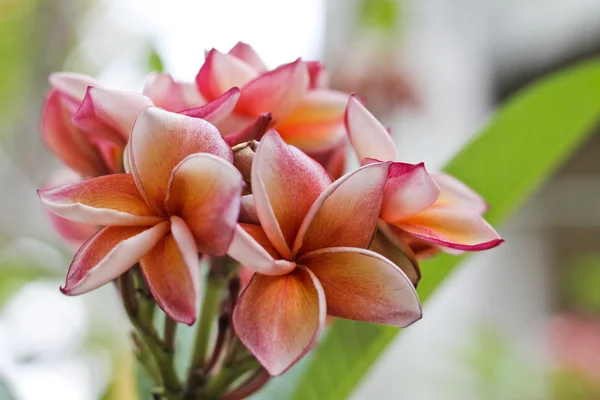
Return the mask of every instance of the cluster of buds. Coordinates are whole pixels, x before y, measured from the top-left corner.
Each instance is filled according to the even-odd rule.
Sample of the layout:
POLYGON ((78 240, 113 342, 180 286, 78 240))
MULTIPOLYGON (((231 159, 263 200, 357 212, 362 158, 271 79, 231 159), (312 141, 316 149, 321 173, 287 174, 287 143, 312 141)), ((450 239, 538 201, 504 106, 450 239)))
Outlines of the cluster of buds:
MULTIPOLYGON (((63 237, 78 247, 61 291, 69 296, 83 294, 115 280, 124 293, 124 276, 137 272, 143 287, 170 321, 193 325, 200 314, 200 323, 214 323, 199 311, 203 276, 220 276, 240 284, 224 286, 217 303, 227 305, 232 339, 214 345, 224 352, 241 347, 271 375, 281 375, 314 346, 329 316, 406 327, 422 317, 415 288, 421 276, 417 259, 439 251, 456 252, 490 249, 503 241, 482 217, 487 204, 463 183, 443 173, 429 175, 423 164, 412 165, 396 161, 396 150, 389 133, 355 96, 327 89, 327 77, 321 63, 298 60, 269 71, 251 47, 241 42, 226 54, 211 49, 193 84, 175 81, 167 74, 151 75, 142 94, 108 89, 89 77, 67 73, 52 74, 42 122, 43 139, 69 169, 51 180, 56 187, 38 191, 42 202, 53 214, 53 224, 63 237), (354 148, 362 167, 344 174, 347 143, 354 148), (202 271, 202 259, 208 260, 208 271, 202 271)), ((192 364, 194 368, 215 364, 204 359, 192 364)), ((187 388, 174 380, 171 393, 187 388)), ((199 387, 208 379, 193 379, 193 370, 189 379, 199 387)))

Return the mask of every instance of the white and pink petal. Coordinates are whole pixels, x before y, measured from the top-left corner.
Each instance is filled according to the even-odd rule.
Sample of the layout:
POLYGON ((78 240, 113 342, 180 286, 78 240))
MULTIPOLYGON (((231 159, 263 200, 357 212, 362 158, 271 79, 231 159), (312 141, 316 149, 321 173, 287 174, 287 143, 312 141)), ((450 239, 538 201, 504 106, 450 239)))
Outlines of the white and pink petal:
POLYGON ((38 194, 43 203, 50 211, 59 216, 73 221, 88 224, 106 226, 143 226, 154 225, 161 220, 141 196, 131 174, 111 174, 51 189, 39 190, 38 194))
POLYGON ((242 342, 254 355, 270 374, 274 376, 282 374, 307 353, 315 344, 325 324, 326 311, 325 296, 318 280, 309 270, 303 267, 298 267, 291 273, 280 276, 267 276, 260 274, 254 274, 252 279, 239 298, 233 314, 234 329, 242 342))
POLYGON ((393 161, 397 158, 396 147, 388 131, 365 107, 358 99, 355 95, 351 95, 348 101, 345 117, 346 126, 350 141, 361 163, 365 159, 370 158, 382 161, 393 161))
POLYGON ((152 227, 106 227, 100 230, 85 243, 75 255, 67 273, 66 282, 61 291, 68 295, 79 295, 95 289, 113 280, 129 269, 151 250, 169 231, 169 222, 163 222, 152 227))
POLYGON ((421 309, 418 297, 413 285, 406 275, 395 265, 391 261, 372 251, 361 249, 340 247, 320 250, 304 255, 298 261, 307 267, 317 278, 321 284, 327 300, 327 310, 328 315, 360 321, 405 327, 421 318, 421 309))
POLYGON ((194 154, 187 157, 174 168, 168 188, 165 204, 165 209, 169 215, 178 215, 185 221, 195 239, 199 252, 210 255, 222 255, 226 253, 233 236, 235 226, 239 217, 242 189, 244 184, 240 172, 230 163, 219 157, 209 154, 194 154))

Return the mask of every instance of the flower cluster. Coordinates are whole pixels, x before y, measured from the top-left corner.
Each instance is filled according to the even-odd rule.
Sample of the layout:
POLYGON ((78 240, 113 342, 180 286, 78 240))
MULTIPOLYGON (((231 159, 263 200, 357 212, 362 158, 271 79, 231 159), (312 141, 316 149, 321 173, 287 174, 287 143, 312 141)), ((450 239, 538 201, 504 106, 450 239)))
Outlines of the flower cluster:
POLYGON ((89 77, 67 73, 52 74, 42 122, 42 134, 48 146, 70 170, 50 182, 64 185, 38 191, 42 202, 54 215, 52 220, 60 235, 80 246, 70 266, 62 291, 69 295, 83 294, 104 285, 138 265, 155 302, 172 320, 191 325, 197 320, 201 282, 200 256, 228 257, 239 262, 241 276, 248 276, 231 316, 237 337, 272 376, 283 373, 315 345, 327 316, 405 327, 422 317, 415 287, 421 276, 417 258, 440 251, 457 252, 490 249, 503 241, 482 217, 487 204, 467 186, 447 174, 428 174, 423 164, 412 165, 396 161, 396 150, 388 132, 356 97, 328 89, 326 73, 320 63, 298 60, 269 71, 251 47, 240 42, 227 55, 211 49, 193 84, 176 82, 167 74, 153 74, 141 94, 108 89, 89 77), (347 143, 352 145, 362 166, 343 175, 347 143))

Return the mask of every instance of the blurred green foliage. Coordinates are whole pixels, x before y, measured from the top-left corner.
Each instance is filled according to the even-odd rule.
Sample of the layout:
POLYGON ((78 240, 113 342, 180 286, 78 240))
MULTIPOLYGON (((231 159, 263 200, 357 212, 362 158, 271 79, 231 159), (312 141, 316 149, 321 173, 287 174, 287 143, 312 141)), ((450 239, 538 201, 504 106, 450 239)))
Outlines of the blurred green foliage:
POLYGON ((400 0, 362 0, 359 6, 360 26, 368 28, 375 28, 385 32, 393 32, 398 26, 401 21, 401 4, 400 0))
POLYGON ((37 0, 1 0, 0 5, 0 86, 0 119, 7 119, 17 113, 18 102, 14 102, 14 96, 18 95, 28 83, 28 78, 32 65, 28 62, 29 56, 29 50, 33 37, 31 22, 36 10, 37 0))
POLYGON ((596 314, 600 313, 600 254, 587 254, 579 257, 564 270, 565 275, 564 284, 565 296, 569 306, 575 307, 580 310, 586 310, 596 314))
MULTIPOLYGON (((520 207, 581 143, 590 133, 600 119, 600 61, 595 60, 548 77, 519 93, 494 115, 486 128, 449 163, 445 170, 463 181, 481 194, 492 207, 486 217, 492 224, 497 225, 503 222, 520 207)), ((293 398, 300 400, 334 400, 347 398, 379 356, 400 331, 396 328, 344 320, 337 320, 315 351, 314 358, 305 375, 296 385, 297 389, 293 398)), ((425 301, 461 261, 463 257, 441 255, 422 263, 423 277, 418 290, 421 300, 425 301)))
POLYGON ((160 72, 164 72, 164 65, 162 59, 160 55, 155 48, 151 48, 149 52, 148 57, 147 64, 150 71, 160 72))

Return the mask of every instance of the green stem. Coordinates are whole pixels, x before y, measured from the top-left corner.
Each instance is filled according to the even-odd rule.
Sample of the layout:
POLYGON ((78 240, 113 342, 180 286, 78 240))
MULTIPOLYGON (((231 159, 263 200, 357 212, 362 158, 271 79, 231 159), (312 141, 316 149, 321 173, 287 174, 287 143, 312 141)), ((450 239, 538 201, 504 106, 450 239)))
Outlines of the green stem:
MULTIPOLYGON (((151 354, 160 373, 161 380, 154 383, 160 386, 162 384, 163 389, 161 395, 167 399, 172 400, 176 400, 180 399, 181 385, 174 366, 174 351, 164 346, 152 324, 148 324, 147 321, 141 322, 140 317, 141 304, 145 301, 152 301, 141 296, 138 303, 136 296, 136 290, 133 277, 133 271, 128 271, 119 277, 120 283, 120 288, 124 306, 131 322, 135 328, 139 337, 143 342, 147 351, 151 354)), ((156 376, 155 372, 148 368, 148 373, 152 376, 156 376)), ((137 346, 140 351, 145 347, 137 346)))
POLYGON ((208 274, 206 281, 206 285, 197 328, 195 343, 190 366, 190 372, 195 371, 203 367, 206 361, 212 330, 218 313, 220 308, 223 295, 223 289, 225 284, 225 280, 211 270, 208 274))
POLYGON ((165 315, 164 334, 164 346, 165 350, 170 352, 174 352, 175 346, 175 341, 177 325, 177 322, 165 315))
POLYGON ((240 363, 229 365, 224 365, 216 376, 209 381, 202 392, 202 399, 211 400, 220 399, 230 386, 234 383, 241 377, 258 366, 258 362, 253 358, 249 358, 240 363))
POLYGON ((139 312, 138 319, 142 325, 143 325, 148 329, 153 329, 154 325, 154 315, 156 308, 156 304, 150 291, 147 286, 139 268, 134 268, 132 273, 135 289, 139 297, 139 312))

